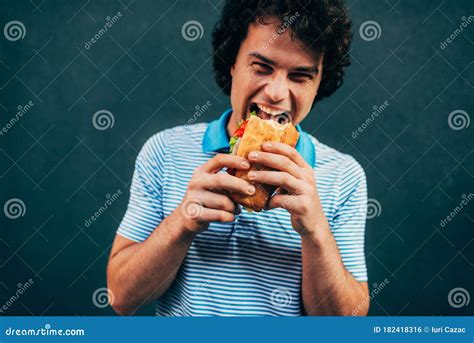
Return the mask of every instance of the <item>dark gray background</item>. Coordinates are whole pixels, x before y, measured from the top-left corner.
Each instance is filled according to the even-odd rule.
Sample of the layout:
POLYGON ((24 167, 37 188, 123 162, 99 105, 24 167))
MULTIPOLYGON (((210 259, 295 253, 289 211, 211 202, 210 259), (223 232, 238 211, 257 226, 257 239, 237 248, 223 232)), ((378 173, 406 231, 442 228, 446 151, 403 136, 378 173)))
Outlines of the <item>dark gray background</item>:
MULTIPOLYGON (((30 277, 34 283, 3 314, 10 315, 112 315, 112 308, 94 306, 93 292, 106 286, 105 269, 111 244, 128 201, 128 191, 136 156, 144 141, 157 131, 186 123, 196 108, 210 101, 211 106, 197 121, 211 121, 229 106, 228 98, 221 93, 213 80, 210 35, 222 8, 219 1, 8 1, 2 0, 0 7, 1 28, 14 19, 22 22, 27 32, 22 40, 10 41, 0 32, 0 126, 4 127, 15 116, 18 106, 33 102, 34 106, 0 137, 0 203, 3 207, 11 199, 19 199, 24 202, 23 215, 16 219, 8 218, 5 211, 0 212, 0 306, 4 305, 30 277), (204 31, 202 38, 191 42, 182 38, 181 27, 190 20, 201 22, 204 31), (91 118, 100 109, 113 113, 114 125, 106 130, 96 130, 91 118), (88 51, 84 46, 104 25, 107 17, 119 12, 123 15, 88 51), (119 189, 123 194, 88 228, 84 223, 119 189)), ((355 157, 366 170, 370 198, 380 204, 379 215, 367 221, 366 252, 371 290, 387 278, 388 285, 373 298, 370 315, 472 315, 472 302, 457 308, 448 302, 448 293, 461 286, 465 296, 473 293, 473 200, 442 228, 440 224, 473 190, 473 124, 458 130, 450 128, 448 117, 453 111, 462 110, 468 113, 463 118, 470 121, 473 114, 474 57, 474 23, 469 24, 444 50, 439 46, 463 23, 461 18, 474 14, 472 1, 356 1, 348 1, 354 25, 353 64, 348 70, 343 87, 331 97, 317 104, 302 126, 323 142, 355 157), (360 37, 359 27, 368 20, 376 21, 381 27, 380 38, 368 42, 360 37), (373 106, 386 102, 390 104, 355 140, 351 135, 371 114, 373 106)), ((141 309, 140 314, 153 314, 152 306, 141 309)))

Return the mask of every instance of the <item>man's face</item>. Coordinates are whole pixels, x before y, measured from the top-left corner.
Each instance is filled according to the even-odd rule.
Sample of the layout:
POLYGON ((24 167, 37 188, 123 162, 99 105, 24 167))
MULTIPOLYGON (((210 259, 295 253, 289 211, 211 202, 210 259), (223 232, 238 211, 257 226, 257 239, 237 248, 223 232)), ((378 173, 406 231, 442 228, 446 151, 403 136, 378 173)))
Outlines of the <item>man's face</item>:
POLYGON ((305 45, 297 40, 292 40, 289 29, 281 34, 275 33, 281 24, 274 21, 270 24, 264 25, 258 23, 250 24, 247 36, 241 45, 234 65, 231 69, 232 80, 231 95, 231 102, 233 113, 227 129, 232 134, 237 127, 240 120, 245 119, 252 110, 256 110, 259 117, 263 119, 272 119, 282 123, 290 121, 295 125, 301 122, 308 114, 320 84, 322 72, 322 57, 311 54, 305 45))

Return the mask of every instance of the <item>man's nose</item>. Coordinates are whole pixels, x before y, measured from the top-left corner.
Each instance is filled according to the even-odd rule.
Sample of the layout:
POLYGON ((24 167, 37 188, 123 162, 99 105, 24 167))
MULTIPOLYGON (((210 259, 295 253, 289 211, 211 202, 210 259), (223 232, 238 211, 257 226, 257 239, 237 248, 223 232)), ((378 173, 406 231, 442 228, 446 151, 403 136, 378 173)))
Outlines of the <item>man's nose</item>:
POLYGON ((274 76, 265 87, 265 95, 273 102, 277 102, 281 101, 285 99, 289 96, 289 90, 287 81, 286 76, 282 75, 274 76))

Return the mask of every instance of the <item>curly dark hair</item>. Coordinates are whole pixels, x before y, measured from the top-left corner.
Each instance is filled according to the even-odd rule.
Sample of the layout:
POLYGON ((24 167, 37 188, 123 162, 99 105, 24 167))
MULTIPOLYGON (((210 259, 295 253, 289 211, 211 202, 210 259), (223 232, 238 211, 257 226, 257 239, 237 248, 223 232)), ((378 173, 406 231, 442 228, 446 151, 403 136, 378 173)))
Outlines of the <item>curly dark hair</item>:
POLYGON ((342 0, 227 0, 220 20, 215 26, 212 37, 213 53, 213 65, 216 81, 226 95, 230 95, 232 79, 230 73, 230 67, 234 65, 241 44, 247 35, 249 24, 257 22, 267 24, 264 20, 276 18, 280 23, 288 23, 291 36, 301 41, 316 56, 324 55, 322 80, 316 97, 313 103, 331 95, 338 88, 342 85, 345 68, 350 65, 349 48, 352 39, 351 22, 346 8, 342 0), (297 19, 292 22, 287 19, 297 14, 297 19))

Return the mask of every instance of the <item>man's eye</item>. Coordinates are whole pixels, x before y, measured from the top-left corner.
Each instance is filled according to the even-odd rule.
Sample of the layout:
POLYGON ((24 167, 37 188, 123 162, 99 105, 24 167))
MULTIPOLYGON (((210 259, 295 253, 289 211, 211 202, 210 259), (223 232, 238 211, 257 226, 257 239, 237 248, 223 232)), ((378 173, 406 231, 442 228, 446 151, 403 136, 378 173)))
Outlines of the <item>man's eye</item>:
POLYGON ((257 74, 266 75, 270 74, 272 72, 272 68, 269 66, 265 64, 257 62, 254 62, 252 65, 254 69, 257 74))
POLYGON ((307 74, 301 73, 296 73, 291 75, 290 76, 291 80, 298 83, 304 83, 312 79, 312 76, 307 74))

